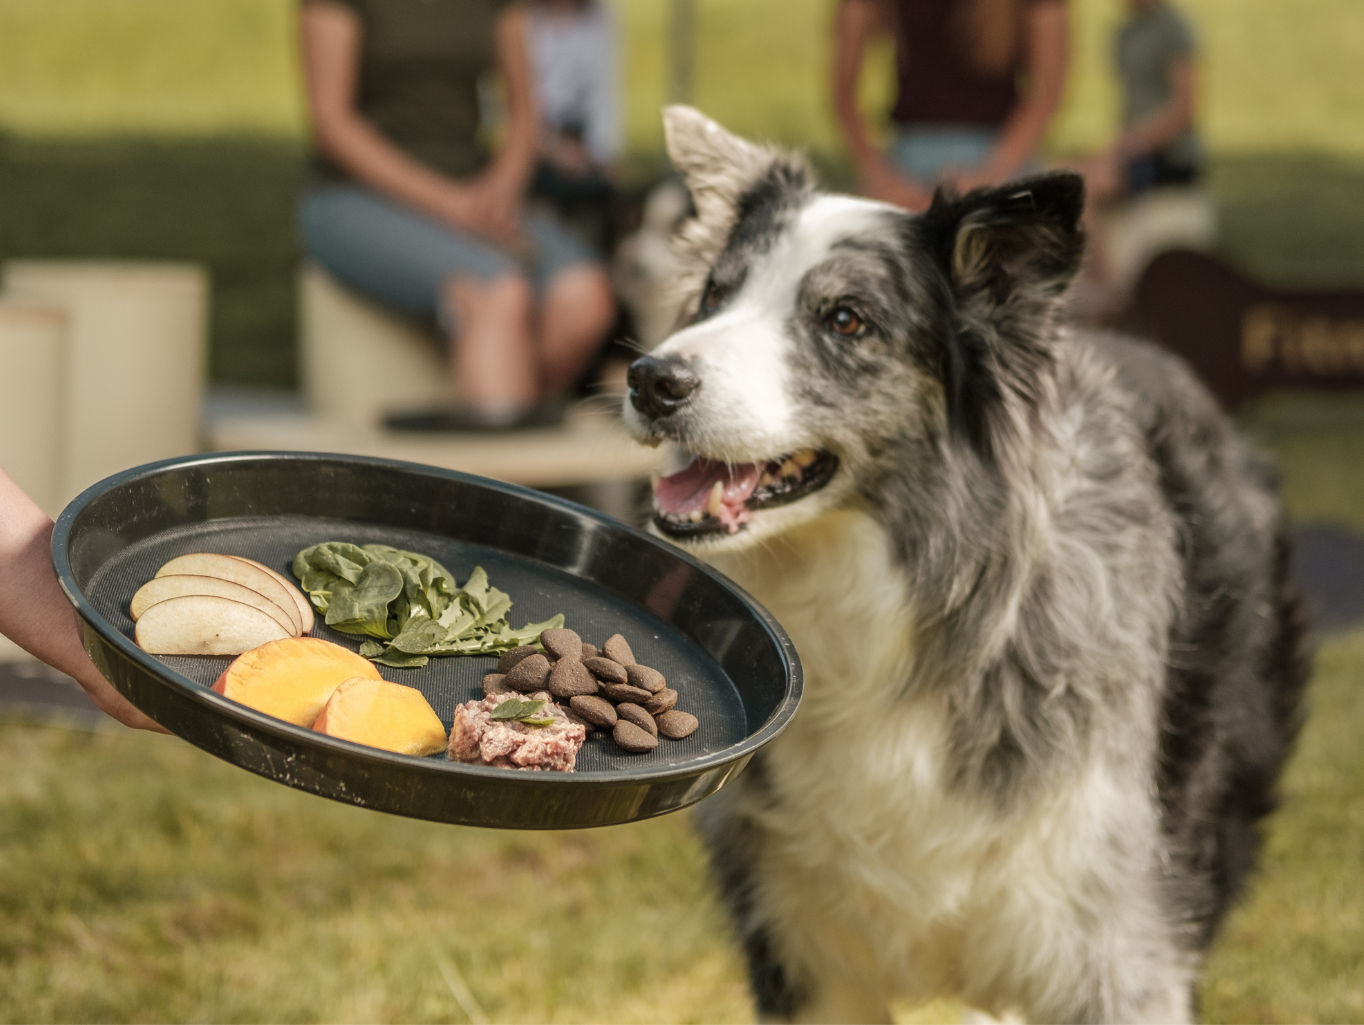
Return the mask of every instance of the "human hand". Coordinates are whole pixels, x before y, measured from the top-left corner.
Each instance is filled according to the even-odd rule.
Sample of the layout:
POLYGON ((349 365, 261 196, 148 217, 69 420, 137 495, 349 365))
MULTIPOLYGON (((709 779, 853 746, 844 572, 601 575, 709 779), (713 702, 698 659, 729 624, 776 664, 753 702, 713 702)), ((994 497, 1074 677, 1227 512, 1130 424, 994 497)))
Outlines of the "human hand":
POLYGON ((862 161, 859 167, 859 190, 867 197, 894 204, 914 212, 921 212, 929 206, 932 200, 931 192, 913 179, 896 171, 889 163, 878 155, 862 161))
POLYGON ((122 723, 135 728, 167 732, 123 697, 98 671, 84 651, 81 641, 81 623, 60 587, 52 564, 51 545, 53 523, 35 503, 0 469, 0 631, 33 656, 76 680, 100 709, 122 723))
POLYGON ((450 184, 442 198, 440 212, 443 219, 454 227, 480 235, 502 246, 515 249, 523 245, 520 226, 520 191, 504 188, 500 182, 483 177, 468 184, 450 184))

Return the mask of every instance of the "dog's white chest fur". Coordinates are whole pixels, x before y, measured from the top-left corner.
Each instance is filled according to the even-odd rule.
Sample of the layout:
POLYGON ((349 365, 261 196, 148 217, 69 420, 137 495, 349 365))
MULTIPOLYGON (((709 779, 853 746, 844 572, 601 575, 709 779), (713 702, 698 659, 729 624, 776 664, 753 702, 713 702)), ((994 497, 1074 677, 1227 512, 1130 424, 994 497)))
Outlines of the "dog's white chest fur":
MULTIPOLYGON (((1046 994, 1027 992, 1040 977, 1059 989, 1080 985, 1097 934, 1094 916, 1118 916, 1126 935, 1157 937, 1164 928, 1154 917, 1155 900, 1131 899, 1134 891, 1151 890, 1152 851, 1135 849, 1116 857, 1107 840, 1120 832, 1155 833, 1137 819, 1155 814, 1147 795, 1121 792, 1120 775, 1097 763, 1030 807, 1005 815, 984 796, 950 784, 947 718, 936 694, 905 693, 913 672, 915 615, 883 529, 865 513, 844 510, 826 515, 761 547, 710 559, 768 607, 792 636, 802 659, 807 690, 792 726, 766 751, 764 781, 775 801, 740 781, 723 799, 764 833, 754 912, 767 918, 790 960, 820 967, 822 997, 801 1015, 883 1014, 887 995, 926 999, 954 992, 984 1008, 1047 1004, 1046 994), (1019 935, 1035 936, 1026 964, 1019 961, 1019 935), (866 993, 837 990, 842 979, 862 979, 866 993)), ((1170 1021, 1188 1014, 1180 992, 1156 1000, 1170 1021)), ((1134 966, 1157 954, 1153 948, 1102 952, 1105 959, 1131 957, 1134 966)))

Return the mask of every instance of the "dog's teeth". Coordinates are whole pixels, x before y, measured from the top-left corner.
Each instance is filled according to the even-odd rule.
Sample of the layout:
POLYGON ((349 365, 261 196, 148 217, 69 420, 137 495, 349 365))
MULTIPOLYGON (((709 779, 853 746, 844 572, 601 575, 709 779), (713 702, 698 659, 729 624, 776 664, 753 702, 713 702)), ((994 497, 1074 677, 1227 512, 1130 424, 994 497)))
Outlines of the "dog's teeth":
POLYGON ((706 511, 711 516, 717 516, 721 508, 723 492, 723 482, 716 480, 713 485, 709 497, 706 511))
POLYGON ((779 473, 782 478, 789 478, 799 479, 802 474, 801 468, 792 459, 788 459, 781 465, 779 473))
POLYGON ((695 510, 689 514, 688 521, 694 523, 700 523, 704 518, 704 513, 700 510, 695 510))
POLYGON ((812 449, 804 449, 794 454, 791 459, 796 465, 803 469, 810 466, 816 461, 817 455, 816 451, 812 449))
POLYGON ((764 471, 759 480, 759 487, 765 488, 770 487, 777 481, 769 472, 764 471))

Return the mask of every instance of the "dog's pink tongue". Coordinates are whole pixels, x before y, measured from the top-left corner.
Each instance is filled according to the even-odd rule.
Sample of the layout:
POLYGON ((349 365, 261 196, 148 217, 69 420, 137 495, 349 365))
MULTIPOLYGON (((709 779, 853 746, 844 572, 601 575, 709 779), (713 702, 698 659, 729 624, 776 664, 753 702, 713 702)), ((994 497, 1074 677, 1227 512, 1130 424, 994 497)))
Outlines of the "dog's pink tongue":
POLYGON ((751 516, 745 504, 756 488, 763 468, 762 464, 747 464, 735 467, 698 457, 684 470, 659 480, 655 488, 656 505, 661 512, 684 520, 696 511, 708 512, 716 482, 721 484, 720 506, 715 514, 732 533, 751 516))

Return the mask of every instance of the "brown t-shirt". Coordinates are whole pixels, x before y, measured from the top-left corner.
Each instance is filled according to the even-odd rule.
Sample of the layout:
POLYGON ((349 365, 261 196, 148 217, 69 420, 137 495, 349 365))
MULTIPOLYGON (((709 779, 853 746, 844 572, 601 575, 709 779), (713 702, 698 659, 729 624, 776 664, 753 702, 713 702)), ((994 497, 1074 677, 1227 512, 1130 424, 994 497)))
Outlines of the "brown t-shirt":
MULTIPOLYGON (((363 31, 356 108, 405 153, 450 176, 463 177, 480 170, 488 156, 480 144, 479 78, 494 69, 496 57, 494 30, 496 18, 510 0, 327 0, 350 8, 361 19, 363 31)), ((317 158, 317 174, 325 180, 344 180, 348 175, 325 158, 317 158)))
MULTIPOLYGON (((1021 23, 1019 27, 1011 66, 994 75, 979 69, 968 55, 969 35, 963 24, 966 5, 980 0, 896 0, 894 7, 897 62, 898 98, 891 116, 895 123, 1000 127, 1018 102, 1016 80, 1027 48, 1021 23)), ((1024 9, 1041 0, 1017 0, 1024 9)))

